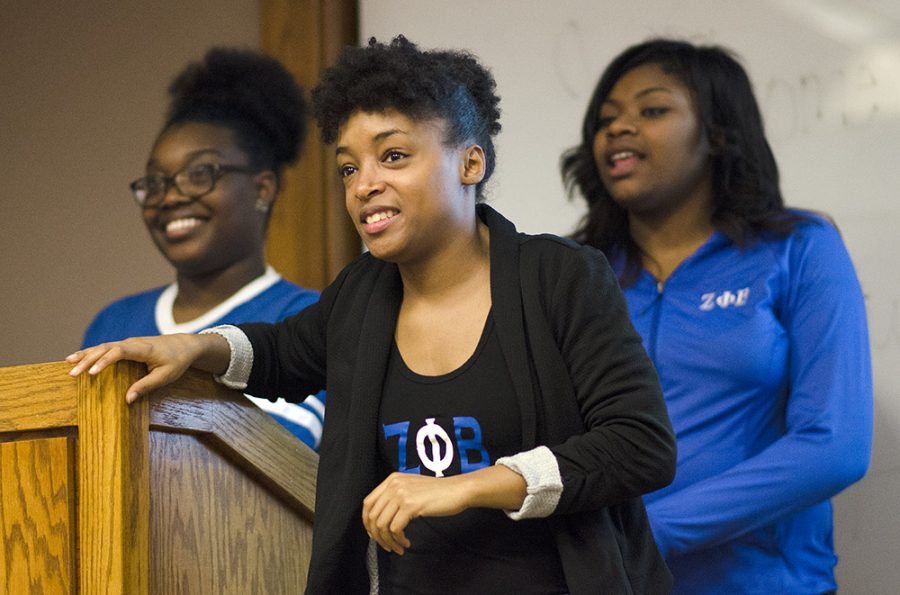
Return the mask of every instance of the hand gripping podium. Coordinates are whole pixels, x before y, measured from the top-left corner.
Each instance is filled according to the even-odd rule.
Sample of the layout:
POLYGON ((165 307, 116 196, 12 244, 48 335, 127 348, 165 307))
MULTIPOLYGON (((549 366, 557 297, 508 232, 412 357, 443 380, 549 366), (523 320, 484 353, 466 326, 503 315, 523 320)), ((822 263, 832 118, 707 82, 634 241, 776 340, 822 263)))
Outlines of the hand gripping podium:
POLYGON ((144 373, 143 365, 123 361, 94 376, 68 377, 69 363, 56 363, 0 368, 0 528, 4 541, 0 553, 0 593, 164 595, 173 594, 296 594, 304 591, 311 547, 317 455, 241 394, 218 385, 206 374, 191 370, 182 379, 129 406, 123 398, 127 387, 144 373))

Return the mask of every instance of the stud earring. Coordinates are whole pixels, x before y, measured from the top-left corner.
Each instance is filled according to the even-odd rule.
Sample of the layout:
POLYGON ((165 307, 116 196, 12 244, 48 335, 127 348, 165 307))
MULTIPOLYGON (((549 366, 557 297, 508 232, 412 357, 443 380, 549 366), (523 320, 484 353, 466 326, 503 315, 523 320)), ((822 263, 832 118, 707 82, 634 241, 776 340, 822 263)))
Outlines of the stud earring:
POLYGON ((255 210, 260 213, 265 214, 269 212, 270 206, 269 204, 261 199, 257 199, 255 205, 255 210))

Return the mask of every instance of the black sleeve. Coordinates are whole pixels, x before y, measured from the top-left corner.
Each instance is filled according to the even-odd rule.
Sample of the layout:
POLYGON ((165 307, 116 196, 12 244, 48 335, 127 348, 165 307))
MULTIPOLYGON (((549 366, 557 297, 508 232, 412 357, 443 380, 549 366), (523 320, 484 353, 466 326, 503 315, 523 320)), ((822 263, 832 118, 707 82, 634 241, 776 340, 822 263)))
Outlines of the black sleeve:
POLYGON ((325 388, 326 380, 326 346, 328 321, 337 298, 350 270, 348 265, 335 281, 322 291, 319 301, 294 315, 275 324, 261 323, 250 323, 237 325, 250 339, 253 350, 253 363, 246 392, 261 397, 283 397, 286 401, 296 402, 303 401, 307 396, 325 388))
POLYGON ((605 258, 593 248, 581 247, 569 250, 568 262, 558 268, 550 310, 558 347, 568 370, 586 431, 551 448, 557 459, 563 484, 563 492, 556 511, 562 513, 608 506, 658 489, 673 481, 675 469, 675 440, 656 372, 629 317, 624 297, 605 258))

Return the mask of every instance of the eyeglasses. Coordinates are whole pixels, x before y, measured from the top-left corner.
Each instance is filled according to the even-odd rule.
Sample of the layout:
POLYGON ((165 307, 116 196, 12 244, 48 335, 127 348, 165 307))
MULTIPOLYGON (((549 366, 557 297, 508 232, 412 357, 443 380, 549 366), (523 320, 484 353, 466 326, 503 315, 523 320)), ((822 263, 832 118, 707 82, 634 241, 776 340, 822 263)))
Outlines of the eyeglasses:
POLYGON ((159 205, 170 188, 174 186, 178 193, 188 198, 195 199, 209 193, 214 189, 218 179, 227 173, 257 173, 260 169, 247 166, 212 164, 201 164, 184 168, 172 176, 161 174, 154 174, 137 179, 130 184, 131 191, 138 204, 143 208, 151 208, 159 205))

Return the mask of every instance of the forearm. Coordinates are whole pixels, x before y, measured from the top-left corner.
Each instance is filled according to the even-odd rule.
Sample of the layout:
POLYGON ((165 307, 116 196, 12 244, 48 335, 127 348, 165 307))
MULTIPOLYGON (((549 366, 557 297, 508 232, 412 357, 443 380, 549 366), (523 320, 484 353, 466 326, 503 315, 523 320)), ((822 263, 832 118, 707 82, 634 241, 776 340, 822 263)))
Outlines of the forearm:
POLYGON ((440 478, 396 472, 391 474, 363 500, 362 521, 370 537, 386 550, 401 554, 411 545, 405 534, 405 529, 411 520, 420 517, 440 517, 456 515, 470 508, 488 508, 503 509, 518 508, 525 501, 526 493, 525 480, 517 473, 503 466, 492 466, 468 473, 440 478))
POLYGON ((222 336, 216 333, 202 333, 194 336, 198 339, 195 346, 196 356, 194 360, 193 367, 217 375, 224 374, 228 368, 231 360, 231 351, 228 341, 222 336))
POLYGON ((501 465, 494 465, 471 472, 459 475, 451 479, 459 482, 467 496, 468 508, 489 508, 507 510, 520 510, 528 494, 525 478, 514 470, 501 465))
POLYGON ((654 534, 664 555, 685 553, 727 542, 793 514, 831 497, 862 475, 869 457, 865 432, 838 432, 836 436, 821 432, 786 436, 758 455, 739 464, 723 473, 706 479, 648 504, 647 508, 654 534))

